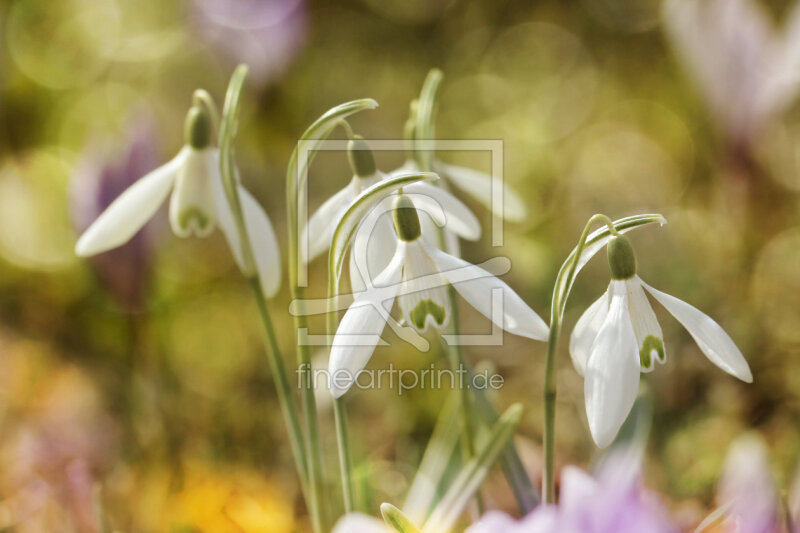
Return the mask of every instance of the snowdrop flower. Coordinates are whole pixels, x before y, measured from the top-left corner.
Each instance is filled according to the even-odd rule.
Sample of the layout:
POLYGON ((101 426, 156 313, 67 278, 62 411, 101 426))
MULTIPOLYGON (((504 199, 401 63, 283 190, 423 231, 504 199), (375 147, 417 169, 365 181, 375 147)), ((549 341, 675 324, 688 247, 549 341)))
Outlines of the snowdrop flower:
MULTIPOLYGON (((169 219, 173 232, 180 237, 206 237, 219 225, 239 266, 246 275, 254 274, 245 263, 233 212, 226 198, 219 163, 219 150, 212 145, 212 125, 208 112, 199 106, 193 106, 187 115, 185 126, 186 144, 172 160, 142 177, 120 195, 91 225, 78 240, 75 250, 78 256, 92 256, 118 247, 129 241, 154 215, 170 194, 169 219)), ((241 185, 237 185, 244 219, 257 270, 266 296, 273 296, 280 287, 280 255, 274 230, 266 214, 258 203, 241 185)))
POLYGON ((329 372, 333 377, 331 391, 335 398, 341 397, 349 388, 359 371, 363 369, 372 354, 389 317, 389 313, 396 298, 406 322, 422 333, 431 325, 440 329, 449 322, 450 308, 446 287, 451 284, 470 304, 504 330, 514 334, 538 340, 546 339, 549 329, 542 319, 505 283, 482 268, 443 252, 429 243, 423 235, 417 209, 408 194, 399 194, 394 199, 393 214, 395 253, 388 265, 369 285, 365 291, 358 293, 340 323, 334 339, 330 355, 329 372), (492 298, 493 289, 501 289, 503 296, 503 308, 501 314, 493 313, 492 298), (336 376, 344 372, 348 376, 347 383, 337 382, 336 376))
MULTIPOLYGON (((348 142, 348 156, 354 175, 348 185, 332 196, 311 216, 303 234, 302 242, 308 242, 308 261, 312 260, 329 249, 336 225, 352 201, 366 189, 387 177, 376 166, 373 154, 367 142, 360 135, 348 142)), ((365 266, 358 265, 353 254, 350 263, 350 274, 353 290, 362 290, 365 286, 364 278, 373 278, 369 273, 378 274, 389 264, 395 252, 395 238, 390 215, 391 207, 391 197, 369 214, 361 225, 356 237, 356 248, 364 247, 365 266)), ((441 223, 465 239, 476 240, 480 237, 481 229, 479 221, 465 205, 447 191, 426 183, 416 183, 404 188, 406 192, 415 194, 418 200, 437 204, 432 211, 443 212, 441 223)), ((436 223, 432 222, 429 216, 425 215, 422 220, 422 234, 432 240, 436 238, 436 223)))
POLYGON ((764 127, 768 121, 785 110, 795 99, 800 88, 800 70, 796 60, 800 45, 800 4, 791 12, 784 32, 775 29, 763 7, 754 0, 671 0, 663 4, 665 28, 680 60, 697 86, 716 120, 733 143, 747 146, 764 127))
POLYGON ((666 358, 662 332, 652 308, 645 294, 644 288, 675 317, 690 333, 703 353, 716 365, 726 372, 748 383, 752 381, 752 376, 748 365, 740 351, 731 339, 715 321, 694 307, 674 297, 657 290, 643 282, 636 273, 636 258, 631 244, 625 236, 616 235, 608 241, 607 249, 612 280, 605 294, 589 307, 578 321, 570 338, 570 352, 575 369, 585 378, 585 400, 591 433, 598 446, 604 447, 611 443, 630 411, 638 392, 640 373, 652 371, 656 361, 663 364, 666 358))

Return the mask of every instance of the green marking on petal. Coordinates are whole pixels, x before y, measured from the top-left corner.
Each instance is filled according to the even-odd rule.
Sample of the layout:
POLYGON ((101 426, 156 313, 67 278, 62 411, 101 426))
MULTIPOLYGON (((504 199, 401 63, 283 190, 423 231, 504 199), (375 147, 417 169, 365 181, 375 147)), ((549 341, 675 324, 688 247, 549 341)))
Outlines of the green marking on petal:
POLYGON ((666 360, 663 340, 652 335, 648 335, 642 344, 640 351, 640 360, 642 368, 651 368, 653 363, 652 358, 652 352, 655 351, 657 359, 663 364, 666 360))
POLYGON ((207 229, 211 222, 211 220, 204 211, 196 207, 190 207, 181 211, 178 220, 180 227, 185 230, 190 230, 193 220, 195 223, 198 231, 202 232, 207 229))
POLYGON ((410 311, 409 316, 410 319, 415 328, 420 331, 425 328, 426 320, 427 316, 430 315, 438 326, 442 326, 445 322, 446 314, 444 308, 433 301, 429 299, 424 299, 417 304, 414 309, 410 311))

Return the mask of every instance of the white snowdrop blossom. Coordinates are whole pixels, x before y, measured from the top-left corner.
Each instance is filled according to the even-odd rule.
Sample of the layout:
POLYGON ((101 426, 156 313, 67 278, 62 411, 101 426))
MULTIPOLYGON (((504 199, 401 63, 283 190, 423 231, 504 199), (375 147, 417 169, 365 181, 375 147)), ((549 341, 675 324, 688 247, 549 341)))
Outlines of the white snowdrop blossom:
POLYGON ((650 287, 636 273, 636 261, 633 249, 626 237, 619 235, 611 238, 607 247, 612 276, 612 280, 605 294, 590 306, 578 320, 570 339, 570 352, 575 369, 585 378, 585 402, 592 437, 598 446, 604 447, 611 443, 628 415, 638 394, 640 373, 652 371, 656 362, 666 363, 666 356, 662 332, 650 303, 645 294, 645 289, 684 326, 710 361, 726 372, 746 382, 752 382, 752 374, 741 352, 725 331, 712 319, 694 307, 674 297, 650 287))
MULTIPOLYGON (((377 169, 371 149, 363 138, 357 136, 349 142, 348 156, 354 175, 350 182, 321 205, 311 216, 303 232, 302 242, 307 243, 307 261, 311 261, 329 249, 335 228, 345 211, 361 192, 389 176, 377 169)), ((354 246, 362 250, 362 257, 366 258, 364 265, 359 265, 356 254, 351 255, 350 266, 350 277, 353 290, 362 290, 365 286, 364 278, 372 278, 389 264, 395 252, 396 240, 391 219, 391 198, 387 198, 370 212, 360 224, 354 246)), ((481 234, 480 224, 476 217, 461 201, 445 190, 426 183, 415 183, 403 188, 407 193, 413 194, 416 202, 424 205, 426 214, 421 218, 423 235, 434 242, 437 238, 438 226, 442 226, 454 235, 469 240, 477 240, 481 234), (439 214, 435 221, 430 217, 434 213, 439 214)))
MULTIPOLYGON (((405 321, 421 333, 429 327, 443 328, 448 322, 451 311, 447 290, 447 285, 452 285, 466 301, 498 326, 511 333, 537 340, 546 340, 549 330, 545 323, 508 285, 486 270, 444 252, 429 243, 422 233, 418 209, 409 195, 401 194, 394 198, 393 206, 394 240, 395 252, 388 264, 375 278, 368 282, 366 290, 358 293, 339 324, 332 346, 328 371, 332 377, 331 391, 335 398, 341 397, 371 357, 389 318, 389 314, 396 299, 405 321), (502 290, 502 312, 494 312, 492 298, 493 289, 502 290), (335 377, 343 372, 351 378, 345 386, 335 377)), ((354 254, 358 256, 363 253, 363 248, 354 245, 354 254)))
MULTIPOLYGON (((169 196, 169 219, 172 230, 179 237, 206 237, 218 226, 225 236, 237 263, 245 274, 252 275, 245 263, 233 212, 227 199, 221 174, 219 149, 211 144, 212 127, 207 112, 195 105, 189 112, 186 121, 186 144, 173 159, 142 177, 120 195, 90 226, 78 240, 75 249, 78 256, 89 256, 101 253, 125 244, 150 220, 169 196)), ((279 290, 281 277, 280 252, 274 230, 268 217, 260 205, 245 188, 237 184, 244 222, 253 252, 255 267, 260 277, 265 295, 271 297, 279 290)))

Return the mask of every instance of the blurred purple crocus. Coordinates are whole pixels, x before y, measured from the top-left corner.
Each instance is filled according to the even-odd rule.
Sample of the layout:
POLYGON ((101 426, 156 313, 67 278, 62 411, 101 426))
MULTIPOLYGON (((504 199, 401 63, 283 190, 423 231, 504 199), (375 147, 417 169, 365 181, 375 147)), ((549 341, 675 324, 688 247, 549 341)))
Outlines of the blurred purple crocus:
POLYGON ((209 44, 227 61, 234 65, 244 63, 250 67, 250 80, 258 86, 264 87, 284 73, 305 41, 307 26, 306 8, 303 0, 192 0, 195 28, 203 40, 209 44))
POLYGON ((560 489, 560 501, 558 505, 541 505, 519 521, 497 512, 487 513, 481 520, 468 529, 466 533, 672 533, 678 531, 655 495, 642 488, 638 458, 633 458, 632 454, 614 453, 599 467, 595 478, 575 467, 567 467, 562 471, 560 489))
MULTIPOLYGON (((74 172, 70 192, 71 213, 76 232, 81 233, 124 191, 141 177, 160 165, 157 136, 152 120, 139 118, 131 122, 120 148, 94 143, 89 146, 74 172)), ((160 225, 151 225, 140 232, 125 245, 92 258, 91 263, 101 281, 124 309, 134 311, 140 309, 148 279, 149 267, 154 255, 155 237, 160 225)))
MULTIPOLYGON (((721 506, 697 528, 696 532, 713 531, 721 531, 725 533, 798 533, 798 509, 790 505, 788 514, 793 515, 794 531, 790 531, 782 526, 786 518, 771 471, 767 448, 762 438, 756 434, 748 434, 735 441, 728 451, 717 491, 717 503, 721 506)), ((798 488, 797 480, 791 492, 796 493, 798 488)), ((797 498, 790 498, 795 503, 797 498)))
POLYGON ((666 33, 680 61, 705 101, 728 143, 737 148, 750 149, 753 142, 769 122, 784 111, 797 97, 800 86, 800 3, 791 11, 783 31, 777 29, 757 0, 669 0, 664 3, 663 17, 666 33))

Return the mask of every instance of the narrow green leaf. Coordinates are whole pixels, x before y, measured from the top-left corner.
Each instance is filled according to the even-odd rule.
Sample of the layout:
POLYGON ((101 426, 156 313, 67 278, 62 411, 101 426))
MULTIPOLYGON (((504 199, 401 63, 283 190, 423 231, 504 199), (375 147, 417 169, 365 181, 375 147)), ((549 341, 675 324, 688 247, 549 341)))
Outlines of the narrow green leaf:
POLYGON ((459 407, 457 391, 447 397, 448 398, 440 412, 432 434, 429 440, 417 471, 402 508, 406 515, 418 523, 423 523, 440 494, 438 489, 442 484, 444 476, 460 437, 462 425, 462 417, 456 415, 459 407))
MULTIPOLYGON (((525 515, 533 510, 540 502, 540 493, 533 484, 525 469, 514 442, 510 441, 499 457, 499 461, 506 479, 514 494, 521 515, 525 515)), ((481 389, 475 389, 476 405, 485 424, 495 424, 499 416, 489 399, 485 390, 481 389)))
MULTIPOLYGON (((431 69, 428 74, 423 85, 417 105, 415 134, 416 140, 431 141, 435 138, 434 115, 436 107, 436 98, 443 76, 441 70, 437 69, 431 69)), ((416 145, 416 156, 421 169, 426 170, 432 170, 434 155, 434 151, 427 149, 422 149, 416 145)))
POLYGON ((511 439, 522 414, 522 404, 514 404, 506 410, 492 429, 488 439, 478 451, 474 459, 467 464, 453 482, 439 504, 424 525, 423 532, 428 533, 441 533, 449 531, 455 524, 470 499, 488 474, 498 456, 511 439))

